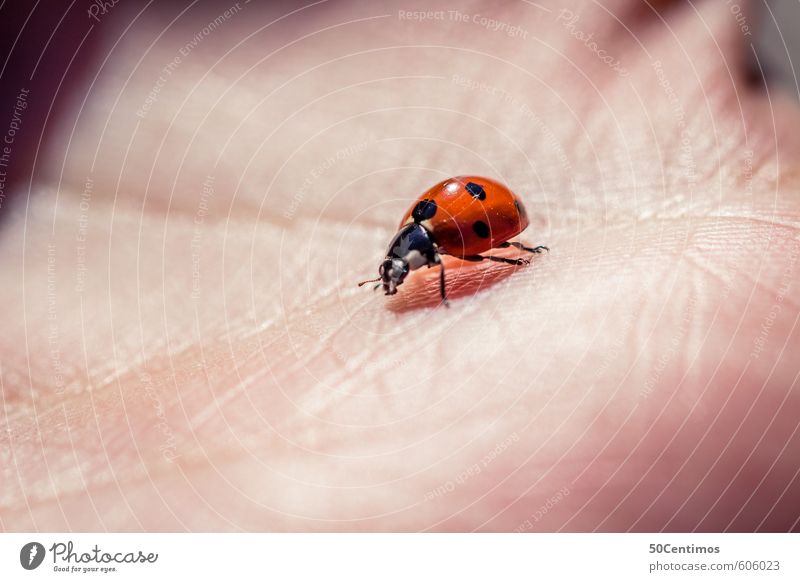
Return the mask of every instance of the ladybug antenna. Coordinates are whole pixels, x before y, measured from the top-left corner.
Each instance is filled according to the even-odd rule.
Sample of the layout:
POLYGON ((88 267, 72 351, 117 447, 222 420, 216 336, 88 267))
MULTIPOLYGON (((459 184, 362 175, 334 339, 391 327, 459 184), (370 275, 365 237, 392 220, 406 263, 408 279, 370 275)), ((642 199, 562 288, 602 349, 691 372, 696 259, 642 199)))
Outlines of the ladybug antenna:
POLYGON ((358 285, 360 287, 368 283, 372 283, 375 282, 383 280, 381 279, 383 278, 379 276, 378 278, 373 279, 360 282, 358 285))

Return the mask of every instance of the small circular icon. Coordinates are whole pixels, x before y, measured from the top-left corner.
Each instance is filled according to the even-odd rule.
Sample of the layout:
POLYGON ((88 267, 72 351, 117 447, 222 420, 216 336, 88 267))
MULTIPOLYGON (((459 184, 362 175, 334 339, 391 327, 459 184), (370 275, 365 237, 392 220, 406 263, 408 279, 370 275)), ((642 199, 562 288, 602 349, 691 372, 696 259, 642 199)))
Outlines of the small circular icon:
POLYGON ((32 570, 38 567, 43 561, 45 557, 45 549, 43 545, 37 542, 29 542, 23 546, 20 552, 20 562, 23 568, 27 570, 32 570))

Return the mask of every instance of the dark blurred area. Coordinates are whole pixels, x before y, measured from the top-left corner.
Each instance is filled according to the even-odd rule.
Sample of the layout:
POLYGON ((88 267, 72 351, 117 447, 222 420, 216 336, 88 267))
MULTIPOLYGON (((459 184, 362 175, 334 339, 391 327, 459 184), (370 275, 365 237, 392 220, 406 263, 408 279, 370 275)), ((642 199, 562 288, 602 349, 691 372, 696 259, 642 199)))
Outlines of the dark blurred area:
MULTIPOLYGON (((59 126, 59 120, 74 102, 69 96, 86 94, 101 63, 128 26, 145 10, 160 10, 166 15, 178 13, 193 2, 176 2, 143 4, 114 0, 77 0, 67 3, 56 0, 41 0, 34 3, 23 0, 11 0, 0 4, 0 142, 0 221, 7 220, 14 193, 26 192, 34 174, 39 175, 42 151, 49 137, 59 126)), ((216 5, 214 0, 204 4, 216 5)))
POLYGON ((0 202, 0 221, 7 217, 12 194, 15 190, 25 188, 30 181, 37 150, 57 125, 56 121, 63 112, 65 96, 83 83, 102 39, 85 10, 78 9, 77 3, 69 5, 55 0, 44 0, 34 3, 17 0, 3 3, 0 13, 0 55, 3 63, 0 75, 2 90, 0 94, 0 133, 3 141, 0 153, 5 153, 5 164, 0 170, 5 173, 0 202))
POLYGON ((754 10, 758 7, 753 34, 754 38, 752 60, 754 68, 762 71, 768 83, 780 85, 800 99, 800 87, 798 80, 800 65, 800 0, 771 0, 763 4, 757 3, 751 4, 754 10))
MULTIPOLYGON (((12 193, 26 192, 34 174, 41 177, 41 155, 50 135, 59 128, 59 120, 69 107, 75 107, 74 95, 82 96, 91 91, 92 82, 106 58, 119 40, 149 16, 158 15, 158 20, 166 25, 175 19, 190 18, 209 11, 213 14, 220 6, 229 7, 230 1, 207 0, 155 1, 141 3, 119 0, 77 0, 67 3, 56 0, 41 0, 33 3, 26 0, 10 0, 0 3, 0 143, 0 222, 7 220, 12 201, 12 193)), ((289 11, 294 2, 284 3, 289 11)))

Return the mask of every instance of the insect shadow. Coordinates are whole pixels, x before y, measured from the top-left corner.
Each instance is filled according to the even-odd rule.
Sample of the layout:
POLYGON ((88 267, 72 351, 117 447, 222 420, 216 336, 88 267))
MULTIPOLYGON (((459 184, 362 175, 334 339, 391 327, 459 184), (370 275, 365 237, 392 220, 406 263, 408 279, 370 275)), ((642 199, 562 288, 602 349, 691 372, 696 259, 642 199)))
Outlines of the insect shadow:
MULTIPOLYGON (((470 262, 448 256, 443 258, 447 284, 447 296, 450 301, 469 296, 493 287, 519 271, 533 267, 534 258, 529 265, 512 265, 486 261, 479 263, 470 262)), ((403 288, 387 301, 387 309, 396 313, 402 313, 414 310, 439 306, 444 307, 439 291, 439 267, 417 270, 412 277, 407 278, 403 288)), ((513 256, 498 252, 497 256, 513 256)), ((450 306, 458 308, 456 304, 450 306)))

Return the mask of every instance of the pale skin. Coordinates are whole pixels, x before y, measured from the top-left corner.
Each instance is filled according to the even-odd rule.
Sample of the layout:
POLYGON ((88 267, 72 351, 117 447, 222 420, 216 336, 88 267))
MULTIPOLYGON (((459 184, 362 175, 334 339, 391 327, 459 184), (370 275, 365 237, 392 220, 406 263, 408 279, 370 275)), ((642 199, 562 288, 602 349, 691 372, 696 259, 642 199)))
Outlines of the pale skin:
MULTIPOLYGON (((749 41, 723 2, 645 4, 618 0, 598 4, 576 0, 561 7, 520 2, 464 4, 460 13, 419 22, 398 11, 439 10, 435 5, 332 3, 311 7, 264 28, 292 8, 244 5, 183 54, 181 50, 228 6, 167 18, 146 14, 111 53, 125 26, 109 36, 109 63, 61 122, 63 138, 42 148, 31 196, 24 194, 0 232, 0 270, 5 297, 0 352, 2 391, 0 526, 3 530, 490 531, 784 531, 798 528, 800 489, 798 274, 800 270, 800 112, 791 97, 743 81, 749 41), (411 273, 393 298, 355 284, 374 275, 404 211, 423 190, 450 175, 485 174, 507 183, 525 202, 532 224, 517 240, 552 249, 521 266, 444 258, 451 308, 440 305, 438 266, 411 273)), ((515 259, 522 253, 509 247, 491 253, 515 259)))

